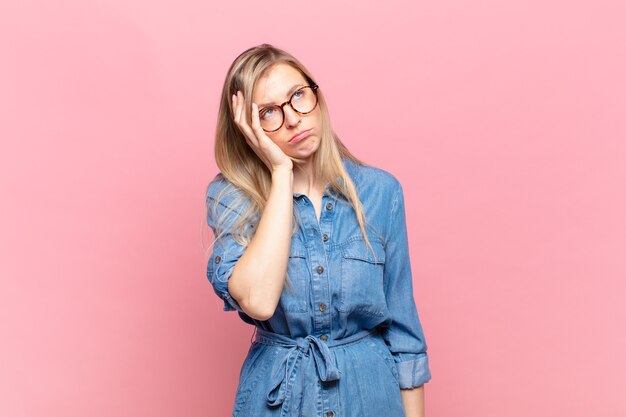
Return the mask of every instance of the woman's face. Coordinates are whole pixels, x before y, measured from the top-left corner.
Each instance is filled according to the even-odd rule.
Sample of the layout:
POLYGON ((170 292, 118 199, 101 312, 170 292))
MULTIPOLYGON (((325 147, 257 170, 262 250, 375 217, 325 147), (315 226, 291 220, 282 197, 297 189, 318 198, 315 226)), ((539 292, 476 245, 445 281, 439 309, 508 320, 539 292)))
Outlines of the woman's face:
MULTIPOLYGON (((288 104, 283 106, 284 116, 284 123, 279 129, 273 132, 264 132, 288 156, 299 159, 308 159, 318 149, 321 138, 321 112, 319 102, 312 112, 305 114, 299 114, 288 104), (298 141, 289 142, 294 136, 310 129, 310 135, 298 141)), ((307 81, 299 71, 287 64, 282 63, 272 66, 266 75, 258 80, 255 86, 252 99, 257 105, 259 110, 271 105, 279 105, 289 100, 296 90, 300 87, 308 85, 307 81)))

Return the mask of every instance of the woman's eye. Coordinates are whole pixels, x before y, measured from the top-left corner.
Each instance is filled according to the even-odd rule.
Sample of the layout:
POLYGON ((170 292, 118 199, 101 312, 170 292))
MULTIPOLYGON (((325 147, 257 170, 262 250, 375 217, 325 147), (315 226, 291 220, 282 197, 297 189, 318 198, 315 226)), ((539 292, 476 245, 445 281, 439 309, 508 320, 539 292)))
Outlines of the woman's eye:
POLYGON ((273 110, 274 109, 265 109, 261 111, 261 118, 266 118, 271 117, 273 110))
POLYGON ((303 93, 301 90, 295 92, 292 98, 300 98, 303 93))

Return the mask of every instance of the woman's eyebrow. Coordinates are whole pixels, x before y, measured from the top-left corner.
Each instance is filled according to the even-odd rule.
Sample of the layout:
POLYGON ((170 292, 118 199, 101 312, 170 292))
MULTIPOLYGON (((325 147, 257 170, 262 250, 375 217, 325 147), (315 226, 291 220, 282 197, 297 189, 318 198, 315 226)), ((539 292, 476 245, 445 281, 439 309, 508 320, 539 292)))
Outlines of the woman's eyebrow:
MULTIPOLYGON (((298 84, 291 87, 291 89, 287 92, 287 96, 289 96, 290 98, 291 95, 297 88, 305 86, 304 84, 298 84)), ((261 107, 271 106, 276 105, 273 103, 265 103, 258 106, 261 107)))

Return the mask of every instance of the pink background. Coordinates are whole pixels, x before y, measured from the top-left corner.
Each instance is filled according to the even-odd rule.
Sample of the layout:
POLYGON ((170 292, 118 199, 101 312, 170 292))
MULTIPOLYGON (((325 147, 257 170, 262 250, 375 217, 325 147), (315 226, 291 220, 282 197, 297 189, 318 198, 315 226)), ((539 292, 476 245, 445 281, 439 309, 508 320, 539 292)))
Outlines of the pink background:
POLYGON ((218 98, 227 67, 243 49, 268 41, 293 53, 313 71, 329 102, 335 130, 359 157, 398 176, 405 189, 416 300, 427 338, 433 379, 426 386, 427 416, 626 416, 625 306, 626 286, 626 49, 625 8, 622 1, 389 1, 243 2, 176 1, 17 1, 0 4, 0 279, 0 417, 189 417, 229 415, 241 366, 253 331, 234 314, 224 312, 205 275, 209 234, 205 226, 204 187, 216 172, 212 151, 218 98))

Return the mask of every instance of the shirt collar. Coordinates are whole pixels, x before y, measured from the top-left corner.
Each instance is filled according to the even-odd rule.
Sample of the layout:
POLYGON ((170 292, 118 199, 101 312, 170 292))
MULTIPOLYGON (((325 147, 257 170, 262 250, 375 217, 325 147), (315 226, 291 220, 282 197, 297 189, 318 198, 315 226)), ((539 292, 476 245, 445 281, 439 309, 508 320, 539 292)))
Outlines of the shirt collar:
MULTIPOLYGON (((358 165, 354 162, 342 156, 342 162, 346 170, 350 176, 353 182, 356 184, 357 179, 359 171, 358 170, 358 165)), ((331 194, 330 183, 326 185, 324 194, 331 194)), ((292 196, 298 198, 305 194, 303 194, 294 192, 292 196)), ((343 178, 338 176, 336 180, 343 185, 343 178)))

